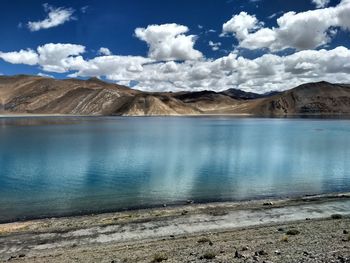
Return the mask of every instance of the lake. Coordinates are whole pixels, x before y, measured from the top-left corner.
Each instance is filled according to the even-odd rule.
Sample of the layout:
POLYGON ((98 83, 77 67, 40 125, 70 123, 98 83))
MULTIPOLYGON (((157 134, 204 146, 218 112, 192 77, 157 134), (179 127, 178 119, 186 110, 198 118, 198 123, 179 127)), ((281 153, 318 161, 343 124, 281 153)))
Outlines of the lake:
POLYGON ((189 200, 197 202, 243 200, 273 197, 282 197, 324 193, 350 191, 350 120, 318 119, 202 117, 33 117, 29 118, 0 118, 0 221, 4 222, 13 220, 112 211, 162 205, 182 204, 189 200))

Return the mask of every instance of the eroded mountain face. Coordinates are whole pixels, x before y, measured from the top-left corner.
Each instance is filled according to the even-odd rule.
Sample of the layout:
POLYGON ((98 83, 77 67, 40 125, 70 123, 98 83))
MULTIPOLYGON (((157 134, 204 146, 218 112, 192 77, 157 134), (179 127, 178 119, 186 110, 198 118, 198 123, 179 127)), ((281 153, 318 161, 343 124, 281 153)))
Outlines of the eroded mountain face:
POLYGON ((251 111, 254 114, 270 115, 299 114, 346 114, 350 113, 350 89, 348 85, 332 84, 325 82, 319 82, 317 83, 308 83, 274 96, 266 98, 258 103, 251 111))
POLYGON ((0 113, 5 114, 31 114, 63 114, 86 115, 119 115, 132 116, 155 115, 188 115, 211 114, 243 114, 266 115, 315 114, 350 114, 350 87, 346 85, 334 84, 324 82, 305 84, 288 91, 261 95, 233 89, 221 92, 207 91, 170 93, 172 92, 150 93, 131 89, 127 87, 104 82, 95 78, 84 80, 73 79, 59 80, 34 76, 21 75, 12 77, 0 76, 0 113))

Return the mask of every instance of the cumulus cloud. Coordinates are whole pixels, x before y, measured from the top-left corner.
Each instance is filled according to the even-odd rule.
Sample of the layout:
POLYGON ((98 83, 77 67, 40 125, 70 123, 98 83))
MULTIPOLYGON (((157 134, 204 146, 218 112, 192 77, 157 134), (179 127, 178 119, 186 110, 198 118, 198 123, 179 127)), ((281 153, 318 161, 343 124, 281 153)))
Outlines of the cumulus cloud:
POLYGON ((62 73, 74 68, 74 66, 79 64, 79 68, 84 62, 84 59, 78 55, 85 52, 85 47, 81 45, 69 44, 53 43, 49 43, 38 47, 36 51, 31 49, 9 52, 0 52, 0 57, 7 62, 14 64, 39 65, 45 71, 51 72, 62 73))
POLYGON ((69 76, 75 77, 78 76, 88 77, 95 76, 104 76, 108 79, 113 80, 134 80, 134 75, 141 74, 144 70, 144 64, 153 62, 153 59, 146 58, 139 56, 118 56, 115 55, 111 56, 99 56, 87 61, 80 61, 80 64, 70 64, 70 70, 76 70, 78 71, 69 76))
POLYGON ((71 68, 73 68, 74 64, 83 62, 83 58, 77 55, 85 52, 85 47, 81 45, 70 44, 66 44, 56 43, 58 44, 49 43, 38 47, 37 51, 39 59, 38 63, 45 71, 61 73, 65 72, 71 68))
MULTIPOLYGON (((23 64, 36 66, 42 70, 42 75, 49 72, 64 73, 71 77, 99 77, 122 84, 132 84, 135 88, 148 91, 209 90, 214 90, 218 91, 233 88, 262 93, 273 90, 282 90, 291 88, 302 83, 324 80, 332 82, 349 82, 350 77, 350 50, 342 46, 328 50, 319 47, 329 43, 338 30, 350 30, 350 0, 342 0, 338 6, 298 13, 294 12, 285 13, 277 19, 277 27, 273 28, 265 27, 256 17, 243 12, 234 16, 223 25, 223 34, 232 34, 238 39, 240 47, 255 49, 263 48, 278 51, 287 48, 294 48, 296 53, 288 55, 266 54, 254 59, 249 59, 240 55, 239 48, 227 55, 216 59, 205 58, 202 53, 194 48, 196 36, 188 34, 189 30, 186 26, 175 24, 151 25, 145 28, 137 28, 134 33, 137 38, 147 43, 149 47, 148 56, 125 56, 113 55, 108 48, 102 47, 98 50, 96 58, 84 58, 86 47, 82 45, 66 43, 50 43, 39 46, 35 49, 23 49, 18 51, 0 52, 0 59, 13 64, 23 64), (320 50, 311 50, 317 46, 320 50)), ((221 42, 208 41, 208 45, 215 51, 221 46, 221 42)))
POLYGON ((98 57, 87 62, 81 70, 76 72, 76 76, 88 76, 99 75, 115 81, 137 81, 135 88, 151 91, 174 90, 202 90, 206 89, 217 90, 222 90, 230 88, 240 88, 248 91, 265 92, 272 90, 281 90, 291 88, 302 83, 315 81, 326 80, 333 82, 348 82, 350 70, 350 50, 344 47, 340 47, 330 50, 310 50, 302 51, 286 56, 279 56, 271 54, 267 54, 255 59, 248 59, 233 53, 215 60, 207 60, 176 62, 172 61, 153 63, 148 59, 140 57, 98 57), (106 63, 106 58, 111 61, 106 63))
POLYGON ((141 40, 145 41, 149 47, 149 51, 148 56, 153 59, 160 61, 171 60, 196 60, 202 58, 202 53, 194 49, 195 39, 196 41, 196 36, 192 35, 185 35, 189 31, 188 27, 172 23, 173 24, 150 25, 146 28, 135 28, 135 36, 141 40))
POLYGON ((330 0, 312 0, 312 3, 315 4, 316 7, 319 8, 323 8, 327 6, 328 6, 328 5, 330 2, 330 0))
POLYGON ((334 28, 339 28, 343 30, 350 30, 350 0, 344 0, 337 6, 297 13, 295 12, 287 12, 277 19, 277 23, 278 27, 274 28, 270 28, 262 27, 257 30, 258 24, 256 18, 245 13, 244 12, 234 17, 223 25, 223 33, 231 32, 235 35, 239 42, 239 46, 248 49, 257 49, 266 48, 272 51, 278 51, 288 48, 292 48, 298 50, 314 49, 325 45, 329 43, 334 35, 334 28))
POLYGON ((35 51, 31 49, 26 49, 28 50, 24 50, 9 52, 0 52, 0 58, 7 62, 14 64, 19 64, 36 65, 38 62, 38 55, 35 51))
POLYGON ((46 18, 44 20, 32 22, 33 21, 28 21, 27 25, 30 31, 38 31, 42 29, 46 29, 58 26, 63 24, 73 19, 73 15, 74 11, 72 8, 64 8, 62 7, 56 8, 48 4, 44 4, 44 11, 48 13, 46 18))
POLYGON ((350 78, 350 49, 341 46, 330 50, 323 49, 319 50, 304 50, 285 56, 281 56, 273 54, 266 54, 255 59, 250 59, 240 56, 234 52, 215 60, 209 59, 178 61, 157 61, 148 57, 134 56, 101 55, 91 59, 83 59, 84 46, 69 44, 51 44, 38 47, 37 51, 29 50, 21 50, 17 52, 0 53, 0 57, 10 63, 21 63, 31 65, 38 65, 44 72, 56 72, 67 73, 71 77, 103 77, 111 81, 124 84, 136 83, 135 88, 148 91, 185 90, 192 91, 209 89, 218 91, 230 88, 236 88, 261 93, 273 90, 282 90, 291 88, 303 83, 325 80, 327 81, 348 83, 350 78), (35 59, 28 59, 29 55, 35 59))
POLYGON ((223 33, 232 33, 238 38, 236 39, 242 40, 246 38, 249 34, 252 31, 258 29, 261 25, 256 17, 245 12, 240 12, 240 14, 233 16, 230 20, 223 24, 223 33))
POLYGON ((173 61, 171 61, 166 63, 165 63, 160 66, 160 69, 162 73, 173 73, 178 71, 178 64, 173 61))
POLYGON ((108 48, 102 47, 98 50, 98 54, 101 55, 106 55, 107 56, 112 55, 112 53, 108 48))

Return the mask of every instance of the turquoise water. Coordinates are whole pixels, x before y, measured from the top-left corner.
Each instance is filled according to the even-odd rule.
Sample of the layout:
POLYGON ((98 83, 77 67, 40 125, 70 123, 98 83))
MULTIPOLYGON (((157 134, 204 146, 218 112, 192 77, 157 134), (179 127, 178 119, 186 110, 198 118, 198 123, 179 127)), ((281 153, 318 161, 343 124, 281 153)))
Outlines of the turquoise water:
POLYGON ((231 200, 242 200, 269 197, 289 196, 346 191, 350 191, 350 120, 298 119, 268 119, 213 117, 194 118, 108 117, 101 118, 0 118, 0 221, 38 217, 67 215, 154 206, 164 204, 180 204, 189 199, 197 202, 231 200))

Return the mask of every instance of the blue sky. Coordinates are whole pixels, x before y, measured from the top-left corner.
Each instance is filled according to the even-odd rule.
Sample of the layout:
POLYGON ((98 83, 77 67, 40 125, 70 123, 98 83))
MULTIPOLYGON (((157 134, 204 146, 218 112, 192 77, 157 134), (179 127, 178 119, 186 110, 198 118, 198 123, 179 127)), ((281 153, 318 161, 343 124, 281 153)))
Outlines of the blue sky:
POLYGON ((350 56, 350 43, 349 39, 350 17, 350 0, 302 0, 298 1, 280 0, 224 0, 220 1, 188 0, 166 1, 155 0, 141 1, 36 1, 2 0, 0 12, 0 73, 5 75, 22 74, 41 74, 58 78, 73 77, 85 78, 96 76, 106 80, 147 90, 200 90, 205 89, 220 90, 232 87, 259 92, 263 92, 275 89, 281 90, 304 82, 324 80, 335 82, 349 82, 350 66, 345 62, 350 56), (282 84, 285 79, 290 80, 288 85, 282 84), (326 67, 323 71, 315 68, 326 67))

